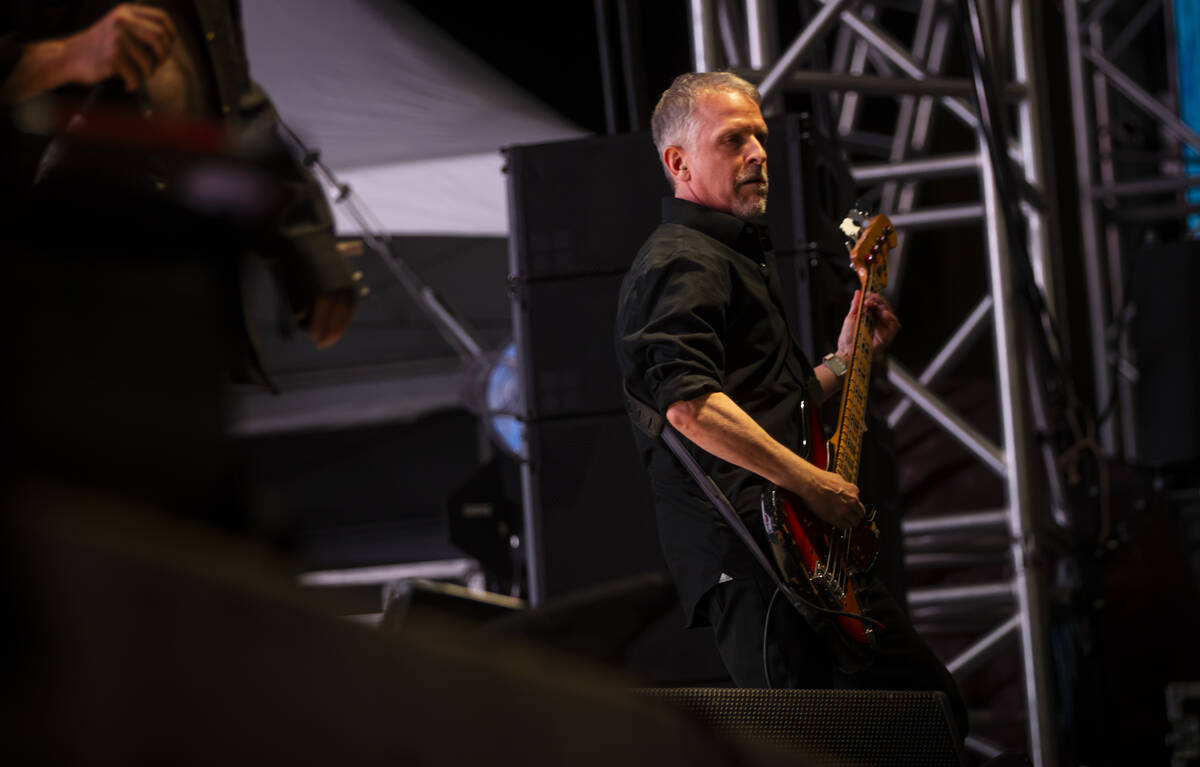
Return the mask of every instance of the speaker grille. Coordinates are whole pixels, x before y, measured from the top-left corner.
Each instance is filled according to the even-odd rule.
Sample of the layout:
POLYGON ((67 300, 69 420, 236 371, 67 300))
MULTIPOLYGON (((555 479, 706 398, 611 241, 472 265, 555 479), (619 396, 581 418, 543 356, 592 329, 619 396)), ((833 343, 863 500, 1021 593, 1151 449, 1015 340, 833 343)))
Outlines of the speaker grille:
POLYGON ((962 767, 964 759, 953 732, 944 695, 939 692, 904 692, 848 690, 782 690, 715 688, 647 688, 639 691, 642 695, 667 700, 687 710, 715 731, 733 734, 763 746, 807 756, 807 762, 816 765, 893 765, 897 767, 962 767))

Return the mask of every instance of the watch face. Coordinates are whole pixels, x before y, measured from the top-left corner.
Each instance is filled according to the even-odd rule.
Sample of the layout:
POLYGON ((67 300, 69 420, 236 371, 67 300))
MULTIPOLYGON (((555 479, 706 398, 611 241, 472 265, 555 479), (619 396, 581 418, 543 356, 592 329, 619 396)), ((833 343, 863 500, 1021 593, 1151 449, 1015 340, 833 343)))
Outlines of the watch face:
POLYGON ((847 367, 843 360, 835 354, 829 354, 823 360, 825 365, 839 377, 844 375, 847 371, 847 367))

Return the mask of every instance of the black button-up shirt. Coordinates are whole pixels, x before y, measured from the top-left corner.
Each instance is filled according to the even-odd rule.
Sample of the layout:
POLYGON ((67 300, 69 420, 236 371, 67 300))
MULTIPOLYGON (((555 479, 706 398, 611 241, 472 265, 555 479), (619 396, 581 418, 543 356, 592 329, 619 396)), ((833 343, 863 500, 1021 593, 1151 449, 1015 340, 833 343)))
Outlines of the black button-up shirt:
MULTIPOLYGON (((811 366, 791 334, 784 309, 778 273, 765 227, 683 200, 667 197, 663 202, 663 222, 640 249, 621 287, 615 341, 624 383, 631 394, 664 415, 669 405, 711 392, 724 392, 774 438, 789 447, 799 447, 803 426, 798 419, 801 401, 820 390, 811 366)), ((721 576, 746 577, 758 566, 665 445, 635 429, 634 433, 654 491, 659 532, 666 561, 675 578, 690 626, 705 623, 705 616, 696 614, 696 606, 721 576)), ((714 479, 755 534, 762 538, 758 498, 767 480, 712 456, 688 443, 700 466, 714 479)))

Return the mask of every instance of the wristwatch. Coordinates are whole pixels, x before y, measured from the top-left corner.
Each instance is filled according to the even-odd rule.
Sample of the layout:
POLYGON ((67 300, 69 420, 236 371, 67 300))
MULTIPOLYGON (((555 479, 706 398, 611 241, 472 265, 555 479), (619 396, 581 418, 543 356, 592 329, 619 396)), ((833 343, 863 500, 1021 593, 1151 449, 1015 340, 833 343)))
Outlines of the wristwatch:
POLYGON ((828 353, 822 360, 824 365, 839 378, 843 377, 846 373, 848 368, 842 358, 835 353, 828 353))

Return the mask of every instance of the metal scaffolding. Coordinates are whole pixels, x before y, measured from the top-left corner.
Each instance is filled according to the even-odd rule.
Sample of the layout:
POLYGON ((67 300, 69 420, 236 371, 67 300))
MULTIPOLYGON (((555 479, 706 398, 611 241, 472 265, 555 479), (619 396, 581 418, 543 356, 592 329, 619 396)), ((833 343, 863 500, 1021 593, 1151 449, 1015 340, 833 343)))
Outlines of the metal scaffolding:
POLYGON ((1187 175, 1182 156, 1185 145, 1200 153, 1200 135, 1180 118, 1173 0, 1062 0, 1064 16, 1083 254, 1086 278, 1096 401, 1101 408, 1112 402, 1115 416, 1104 423, 1100 436, 1105 450, 1132 460, 1139 459, 1134 395, 1138 370, 1127 334, 1122 331, 1128 302, 1122 277, 1129 263, 1130 232, 1146 221, 1181 220, 1196 209, 1184 198, 1187 187, 1200 187, 1200 179, 1187 175), (1147 115, 1161 132, 1157 155, 1136 174, 1120 158, 1114 139, 1114 108, 1119 98, 1147 115), (1139 59, 1149 51, 1161 51, 1165 61, 1166 82, 1149 84, 1146 71, 1126 73, 1118 65, 1129 50, 1136 50, 1139 59))
MULTIPOLYGON (((1007 554, 1009 577, 964 586, 913 589, 908 597, 914 612, 995 616, 994 622, 946 665, 961 680, 1016 644, 1021 662, 1028 752, 1037 767, 1055 765, 1057 758, 1050 702, 1051 693, 1045 577, 1039 566, 1040 529, 1064 521, 1061 502, 1033 494, 1038 467, 1029 457, 1038 454, 1032 441, 1038 394, 1027 386, 1029 321, 1021 314, 1002 200, 998 198, 997 175, 972 98, 977 81, 943 76, 958 23, 955 8, 942 0, 821 0, 798 35, 775 52, 770 36, 779 9, 765 0, 689 0, 694 69, 730 69, 759 84, 765 110, 778 109, 787 91, 827 93, 838 133, 846 145, 877 148, 877 160, 852 166, 855 183, 871 189, 901 233, 920 228, 982 226, 991 289, 921 372, 913 374, 892 360, 887 375, 904 399, 887 417, 892 426, 920 410, 1004 483, 1005 509, 967 510, 904 525, 910 566, 968 564, 1007 554), (935 393, 934 387, 991 328, 998 409, 1001 415, 1000 443, 991 440, 935 393), (920 208, 920 188, 927 181, 970 174, 979 178, 979 201, 920 208), (934 110, 942 110, 977 135, 976 151, 930 156, 934 110), (897 107, 891 135, 871 133, 860 124, 865 97, 895 96, 897 107), (991 551, 956 547, 967 536, 999 542, 991 551), (883 27, 882 19, 908 13, 905 36, 883 27), (813 55, 819 47, 828 53, 828 65, 820 66, 813 55)), ((982 14, 994 69, 1005 79, 1000 92, 1017 111, 1013 138, 1004 144, 1019 185, 1022 232, 1034 276, 1052 316, 1056 304, 1050 228, 1052 196, 1045 193, 1044 130, 1031 0, 989 0, 982 14)), ((970 751, 987 758, 1023 744, 999 743, 973 733, 966 743, 970 751)), ((901 245, 890 265, 893 292, 902 288, 906 262, 901 245)), ((1042 473, 1051 475, 1051 499, 1062 498, 1053 488, 1056 471, 1052 458, 1044 453, 1042 473)))

